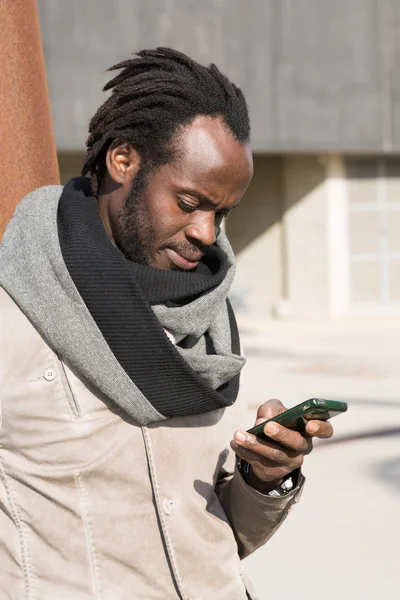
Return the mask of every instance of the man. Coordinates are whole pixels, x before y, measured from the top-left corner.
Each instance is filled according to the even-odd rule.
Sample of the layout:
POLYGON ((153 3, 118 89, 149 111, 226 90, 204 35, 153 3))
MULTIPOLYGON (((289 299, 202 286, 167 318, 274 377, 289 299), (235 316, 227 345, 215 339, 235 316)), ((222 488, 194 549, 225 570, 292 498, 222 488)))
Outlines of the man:
MULTIPOLYGON (((232 251, 220 227, 222 219, 237 207, 251 179, 253 167, 249 141, 250 128, 244 95, 213 66, 204 67, 172 49, 155 49, 113 67, 121 72, 104 88, 113 92, 91 121, 83 177, 72 180, 65 187, 51 186, 37 190, 21 201, 3 239, 1 254, 0 394, 2 406, 0 437, 0 598, 54 600, 196 599, 241 600, 253 596, 239 560, 266 542, 283 521, 300 492, 303 479, 299 471, 304 455, 310 452, 312 436, 326 438, 332 434, 331 424, 311 421, 304 436, 279 426, 267 426, 270 443, 245 434, 243 427, 249 426, 244 408, 236 401, 240 372, 243 364, 235 319, 227 298, 235 267, 232 251), (242 461, 235 468, 235 453, 242 461)), ((270 400, 258 409, 256 424, 284 410, 282 403, 270 400)))

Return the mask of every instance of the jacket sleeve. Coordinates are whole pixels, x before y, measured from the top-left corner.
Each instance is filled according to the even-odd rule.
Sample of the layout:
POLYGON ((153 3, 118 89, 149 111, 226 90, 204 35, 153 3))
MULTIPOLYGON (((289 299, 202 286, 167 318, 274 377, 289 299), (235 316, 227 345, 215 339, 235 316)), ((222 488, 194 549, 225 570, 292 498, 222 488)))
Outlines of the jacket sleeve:
MULTIPOLYGON (((217 481, 215 490, 233 530, 238 546, 239 555, 241 559, 245 558, 266 542, 282 524, 293 504, 299 502, 305 478, 300 474, 296 487, 283 497, 273 497, 261 493, 246 483, 236 467, 233 471, 221 470, 217 481)), ((230 455, 230 461, 234 461, 230 455)))

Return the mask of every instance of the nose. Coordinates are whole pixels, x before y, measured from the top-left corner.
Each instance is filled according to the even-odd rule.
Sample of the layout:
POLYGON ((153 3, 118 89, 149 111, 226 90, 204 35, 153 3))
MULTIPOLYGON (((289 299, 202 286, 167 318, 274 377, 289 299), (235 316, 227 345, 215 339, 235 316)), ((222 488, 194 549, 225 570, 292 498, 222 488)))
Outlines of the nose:
POLYGON ((186 236, 198 242, 202 246, 210 246, 216 241, 217 229, 215 221, 215 213, 212 211, 195 211, 193 214, 193 219, 190 224, 186 228, 186 236))

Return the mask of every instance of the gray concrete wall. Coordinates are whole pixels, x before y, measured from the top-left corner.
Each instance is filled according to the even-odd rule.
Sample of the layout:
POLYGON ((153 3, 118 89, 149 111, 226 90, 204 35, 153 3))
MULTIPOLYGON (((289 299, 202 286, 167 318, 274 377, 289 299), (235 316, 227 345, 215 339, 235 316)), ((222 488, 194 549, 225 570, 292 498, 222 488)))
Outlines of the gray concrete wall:
POLYGON ((400 150, 400 72, 397 67, 400 54, 400 3, 388 0, 238 0, 115 0, 37 0, 40 16, 52 107, 58 148, 74 150, 81 149, 85 141, 88 121, 106 96, 100 90, 108 78, 104 70, 119 60, 144 47, 167 45, 184 51, 204 63, 216 62, 224 72, 243 88, 248 98, 253 126, 253 146, 255 150, 274 152, 367 151, 374 152, 400 150))

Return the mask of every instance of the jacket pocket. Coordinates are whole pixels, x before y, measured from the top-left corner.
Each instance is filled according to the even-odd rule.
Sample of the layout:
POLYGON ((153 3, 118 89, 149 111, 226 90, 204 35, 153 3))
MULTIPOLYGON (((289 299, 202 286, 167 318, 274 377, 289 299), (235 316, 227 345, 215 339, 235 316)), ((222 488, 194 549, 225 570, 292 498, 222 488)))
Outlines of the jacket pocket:
POLYGON ((59 367, 61 380, 67 401, 68 407, 74 419, 78 419, 82 418, 82 412, 76 395, 73 390, 68 377, 65 366, 62 360, 59 357, 59 367))

